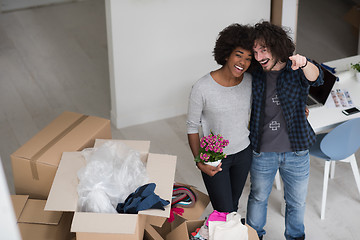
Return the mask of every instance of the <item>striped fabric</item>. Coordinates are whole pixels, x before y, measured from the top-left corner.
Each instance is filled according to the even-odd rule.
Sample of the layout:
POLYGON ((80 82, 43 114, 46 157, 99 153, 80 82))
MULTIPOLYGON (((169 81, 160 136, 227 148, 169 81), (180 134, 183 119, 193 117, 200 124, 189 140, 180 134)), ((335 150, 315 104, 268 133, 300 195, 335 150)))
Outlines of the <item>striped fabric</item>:
POLYGON ((185 208, 192 207, 195 205, 196 199, 196 194, 191 190, 189 186, 178 184, 174 184, 173 191, 172 200, 172 204, 171 202, 172 207, 176 206, 185 208))

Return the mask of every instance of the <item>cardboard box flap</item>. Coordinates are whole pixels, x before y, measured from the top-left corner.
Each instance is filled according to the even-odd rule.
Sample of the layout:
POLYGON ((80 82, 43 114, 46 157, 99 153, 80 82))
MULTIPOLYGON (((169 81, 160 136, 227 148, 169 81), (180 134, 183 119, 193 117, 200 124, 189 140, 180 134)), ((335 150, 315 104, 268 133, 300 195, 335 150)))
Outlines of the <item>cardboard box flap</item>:
POLYGON ((77 190, 78 181, 77 174, 78 170, 86 164, 86 161, 83 157, 81 152, 64 152, 59 165, 45 206, 45 210, 50 211, 69 211, 73 212, 76 210, 77 206, 78 195, 77 190))
POLYGON ((20 223, 35 223, 40 224, 57 225, 59 222, 61 218, 62 214, 62 212, 49 211, 44 211, 44 208, 46 201, 44 200, 28 199, 28 200, 26 204, 18 221, 20 223))
POLYGON ((96 139, 95 141, 94 148, 98 148, 99 147, 105 143, 111 141, 116 141, 121 142, 125 144, 132 149, 133 149, 139 152, 140 154, 140 158, 142 161, 142 162, 146 163, 150 148, 150 141, 146 141, 128 140, 118 140, 100 139, 96 139))
POLYGON ((133 234, 135 233, 138 220, 138 214, 114 214, 106 213, 98 214, 100 213, 82 212, 76 212, 74 215, 73 222, 71 228, 71 232, 85 232, 108 233, 112 233, 133 234))
POLYGON ((186 223, 185 221, 184 223, 177 227, 166 236, 166 240, 181 239, 189 239, 189 235, 186 223))
MULTIPOLYGON (((172 196, 172 192, 175 173, 176 163, 177 156, 150 153, 148 157, 147 163, 146 167, 149 179, 149 183, 156 183, 155 194, 156 194, 163 199, 171 202, 172 196)), ((144 214, 148 215, 164 217, 168 218, 170 215, 171 203, 165 207, 165 211, 163 210, 151 209, 139 212, 139 214, 144 214)))
POLYGON ((19 220, 21 214, 24 208, 29 197, 29 195, 11 195, 11 198, 15 214, 17 220, 19 220))
POLYGON ((147 220, 145 228, 144 239, 145 240, 164 240, 167 234, 171 232, 172 227, 172 223, 169 223, 166 219, 166 218, 150 216, 147 216, 147 220))
POLYGON ((17 150, 12 155, 30 160, 40 152, 43 152, 46 147, 50 143, 54 143, 57 137, 63 133, 73 124, 82 119, 84 115, 78 113, 68 112, 64 112, 39 132, 32 138, 17 150))
POLYGON ((144 240, 150 240, 148 239, 155 240, 161 240, 165 239, 161 235, 151 224, 147 223, 145 227, 144 238, 144 240))
POLYGON ((150 216, 149 216, 148 216, 147 220, 147 224, 150 224, 154 226, 161 227, 162 227, 165 222, 167 219, 167 217, 150 216))

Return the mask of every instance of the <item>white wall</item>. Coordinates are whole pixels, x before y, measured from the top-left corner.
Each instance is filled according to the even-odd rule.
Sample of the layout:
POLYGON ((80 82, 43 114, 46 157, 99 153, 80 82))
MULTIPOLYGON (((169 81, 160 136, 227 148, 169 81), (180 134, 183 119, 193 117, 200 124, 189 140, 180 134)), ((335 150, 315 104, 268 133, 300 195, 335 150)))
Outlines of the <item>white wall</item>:
POLYGON ((193 83, 208 72, 218 67, 212 57, 212 52, 218 32, 231 23, 253 24, 262 19, 270 20, 270 0, 195 0, 106 0, 106 7, 108 38, 111 90, 111 120, 116 127, 120 128, 184 114, 187 112, 188 97, 193 83))

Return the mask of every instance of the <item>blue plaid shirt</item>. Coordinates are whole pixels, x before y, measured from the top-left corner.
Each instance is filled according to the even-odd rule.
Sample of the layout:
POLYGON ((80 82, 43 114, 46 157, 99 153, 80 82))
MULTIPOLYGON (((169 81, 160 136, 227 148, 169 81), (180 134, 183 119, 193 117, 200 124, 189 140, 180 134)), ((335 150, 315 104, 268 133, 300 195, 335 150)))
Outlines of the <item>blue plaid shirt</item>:
MULTIPOLYGON (((318 66, 320 73, 318 79, 313 82, 308 81, 301 69, 295 70, 295 71, 291 69, 291 62, 290 59, 278 77, 276 85, 277 96, 278 96, 286 123, 290 142, 292 150, 295 151, 307 150, 312 146, 315 141, 315 134, 306 118, 305 111, 306 101, 310 85, 317 86, 323 84, 323 73, 320 67, 318 66)), ((250 138, 253 148, 256 152, 260 152, 260 148, 263 125, 266 88, 265 84, 266 74, 260 67, 252 73, 253 78, 252 87, 252 95, 253 99, 250 126, 250 138)))

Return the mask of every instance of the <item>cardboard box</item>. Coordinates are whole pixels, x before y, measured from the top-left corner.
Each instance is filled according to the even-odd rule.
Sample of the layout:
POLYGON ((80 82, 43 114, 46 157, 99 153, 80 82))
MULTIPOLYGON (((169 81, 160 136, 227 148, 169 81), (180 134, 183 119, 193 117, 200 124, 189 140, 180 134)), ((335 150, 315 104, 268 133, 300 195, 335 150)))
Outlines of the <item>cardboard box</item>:
POLYGON ((61 156, 64 151, 79 151, 85 148, 92 147, 96 138, 111 139, 111 131, 110 120, 92 116, 88 116, 77 113, 69 112, 64 112, 11 155, 15 189, 16 194, 29 195, 33 199, 46 199, 50 190, 61 156))
MULTIPOLYGON (((204 223, 204 220, 186 220, 184 219, 183 223, 173 230, 166 236, 166 240, 180 240, 189 239, 190 234, 195 231, 196 231, 196 229, 201 227, 204 223)), ((255 230, 248 225, 246 225, 248 228, 248 240, 259 240, 258 236, 255 230)))
MULTIPOLYGON (((71 232, 76 232, 76 236, 77 240, 93 240, 97 239, 106 240, 112 239, 123 240, 143 239, 146 220, 147 215, 166 218, 170 216, 170 204, 166 206, 164 211, 162 210, 151 209, 139 212, 139 214, 109 214, 103 213, 81 212, 77 212, 77 198, 78 200, 77 187, 78 181, 77 174, 78 170, 86 164, 85 160, 79 152, 64 152, 61 159, 52 187, 50 191, 45 210, 58 211, 66 211, 75 212, 71 228, 71 232)), ((146 160, 146 170, 150 181, 156 184, 155 193, 163 199, 171 200, 176 164, 176 156, 148 153, 150 142, 146 141, 126 141, 129 146, 140 152, 142 159, 146 160)), ((97 140, 95 146, 105 142, 104 140, 97 140)), ((122 141, 120 140, 107 140, 110 141, 122 141)))
POLYGON ((70 233, 70 229, 72 217, 73 213, 52 212, 48 211, 44 211, 44 207, 46 202, 45 200, 39 200, 29 199, 29 195, 12 195, 11 197, 13 204, 16 217, 18 224, 19 229, 23 240, 34 240, 32 239, 41 240, 62 240, 71 239, 73 234, 70 233))
POLYGON ((190 188, 196 195, 197 199, 196 203, 195 203, 194 207, 188 208, 183 208, 184 212, 181 217, 175 215, 175 220, 171 224, 164 219, 155 218, 151 218, 147 221, 145 229, 145 240, 162 240, 166 239, 166 235, 170 233, 174 229, 184 222, 184 220, 199 220, 210 201, 209 196, 204 193, 200 191, 193 186, 184 184, 182 183, 178 183, 190 188))

